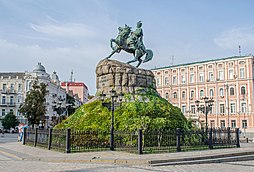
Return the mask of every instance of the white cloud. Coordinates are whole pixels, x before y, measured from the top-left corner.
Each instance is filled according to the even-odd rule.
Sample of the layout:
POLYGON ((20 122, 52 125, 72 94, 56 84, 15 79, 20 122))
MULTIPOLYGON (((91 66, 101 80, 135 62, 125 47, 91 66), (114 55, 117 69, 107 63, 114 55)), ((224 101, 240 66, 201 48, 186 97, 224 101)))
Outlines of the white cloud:
POLYGON ((83 24, 77 23, 61 23, 63 24, 57 23, 53 23, 35 24, 31 23, 30 26, 34 31, 41 33, 46 34, 50 36, 70 37, 91 37, 95 35, 93 28, 89 28, 89 27, 83 24))
POLYGON ((215 44, 219 46, 220 47, 228 49, 236 49, 239 45, 244 46, 247 48, 253 45, 254 43, 254 27, 252 26, 250 27, 248 27, 234 28, 230 30, 223 33, 216 38, 214 40, 215 44))
POLYGON ((98 62, 107 55, 105 52, 109 52, 108 47, 102 44, 98 44, 97 46, 85 46, 63 47, 45 48, 38 45, 29 45, 31 46, 20 45, 0 39, 0 71, 14 72, 21 71, 32 71, 34 67, 38 62, 42 62, 46 69, 50 74, 54 71, 56 71, 62 81, 69 79, 71 69, 74 70, 74 76, 77 81, 83 82, 87 85, 89 89, 91 94, 94 94, 96 90, 95 81, 95 68, 98 62))

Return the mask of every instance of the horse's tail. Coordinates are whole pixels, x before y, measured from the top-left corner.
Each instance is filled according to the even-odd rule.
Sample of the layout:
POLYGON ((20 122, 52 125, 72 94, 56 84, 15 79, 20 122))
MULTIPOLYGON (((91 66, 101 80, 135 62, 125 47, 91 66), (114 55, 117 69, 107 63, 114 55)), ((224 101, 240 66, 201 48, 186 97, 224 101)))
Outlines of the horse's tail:
POLYGON ((143 59, 143 63, 147 62, 151 60, 153 56, 153 54, 152 50, 148 49, 146 49, 145 52, 146 52, 146 56, 144 60, 143 59))

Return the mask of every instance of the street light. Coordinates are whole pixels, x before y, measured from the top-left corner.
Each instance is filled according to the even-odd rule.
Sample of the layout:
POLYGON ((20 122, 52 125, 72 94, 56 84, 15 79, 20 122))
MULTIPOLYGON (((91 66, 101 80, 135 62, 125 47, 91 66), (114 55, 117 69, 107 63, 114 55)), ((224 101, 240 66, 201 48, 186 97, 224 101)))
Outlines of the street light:
POLYGON ((212 110, 211 108, 213 104, 213 102, 214 102, 212 98, 209 99, 208 97, 205 97, 203 98, 205 105, 206 106, 200 107, 199 106, 200 101, 198 100, 195 101, 196 107, 197 105, 197 110, 202 112, 205 113, 205 129, 207 133, 208 127, 208 118, 207 120, 208 116, 208 112, 212 110))
MULTIPOLYGON (((110 90, 110 95, 109 95, 111 99, 111 102, 109 103, 104 102, 101 104, 106 107, 110 110, 111 110, 111 121, 110 138, 110 150, 114 151, 114 116, 115 106, 118 105, 117 100, 117 98, 119 99, 118 102, 120 102, 121 104, 123 93, 121 93, 117 94, 115 90, 111 89, 113 90, 110 90)), ((102 101, 104 101, 105 97, 108 95, 104 94, 99 95, 101 96, 102 101)))

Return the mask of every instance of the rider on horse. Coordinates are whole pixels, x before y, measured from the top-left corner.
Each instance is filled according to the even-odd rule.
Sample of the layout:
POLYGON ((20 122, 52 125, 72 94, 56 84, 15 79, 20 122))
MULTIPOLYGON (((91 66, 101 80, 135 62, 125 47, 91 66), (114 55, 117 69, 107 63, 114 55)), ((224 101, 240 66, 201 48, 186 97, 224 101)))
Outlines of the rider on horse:
POLYGON ((137 27, 135 31, 131 31, 131 27, 125 24, 125 27, 118 27, 119 32, 117 38, 115 39, 111 39, 110 44, 111 42, 111 47, 113 50, 111 54, 107 57, 107 59, 111 57, 113 54, 117 52, 118 53, 122 50, 123 50, 134 55, 134 59, 128 62, 129 63, 136 62, 134 61, 139 61, 137 68, 143 61, 143 63, 148 61, 152 59, 153 54, 151 50, 147 50, 144 45, 143 43, 143 39, 142 22, 140 21, 138 22, 137 23, 137 27), (146 55, 145 60, 142 61, 141 57, 142 57, 145 53, 146 55), (112 43, 114 43, 116 44, 114 47, 112 43))

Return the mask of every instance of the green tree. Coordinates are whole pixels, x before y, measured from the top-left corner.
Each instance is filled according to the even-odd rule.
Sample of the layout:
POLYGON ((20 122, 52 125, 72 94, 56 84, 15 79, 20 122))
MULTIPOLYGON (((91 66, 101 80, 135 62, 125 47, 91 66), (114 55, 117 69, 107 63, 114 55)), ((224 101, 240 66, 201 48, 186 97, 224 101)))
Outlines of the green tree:
POLYGON ((73 97, 68 94, 67 93, 66 102, 67 106, 68 104, 67 112, 68 110, 68 115, 70 115, 74 113, 76 109, 75 109, 74 105, 75 107, 75 101, 74 97, 73 97))
POLYGON ((16 127, 19 123, 15 115, 11 112, 7 114, 2 120, 2 124, 5 129, 15 128, 15 125, 16 127))
POLYGON ((28 120, 29 124, 33 124, 33 128, 35 124, 39 125, 39 121, 45 121, 46 107, 45 105, 46 99, 45 97, 47 93, 47 85, 43 83, 38 84, 37 81, 35 81, 32 86, 32 88, 28 93, 26 97, 25 102, 20 106, 19 111, 20 112, 24 114, 28 120))

